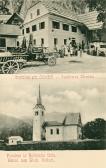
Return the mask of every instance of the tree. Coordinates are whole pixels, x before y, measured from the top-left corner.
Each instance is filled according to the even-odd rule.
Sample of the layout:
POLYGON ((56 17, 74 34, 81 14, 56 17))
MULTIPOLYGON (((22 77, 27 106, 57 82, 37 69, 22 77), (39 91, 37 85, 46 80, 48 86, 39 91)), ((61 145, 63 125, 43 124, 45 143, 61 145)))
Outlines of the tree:
POLYGON ((95 10, 99 11, 99 14, 97 19, 99 20, 97 21, 103 21, 104 23, 106 16, 106 0, 85 0, 89 7, 89 9, 90 11, 95 10))
POLYGON ((106 138, 106 121, 104 119, 98 118, 93 121, 86 123, 83 127, 83 135, 85 138, 92 139, 102 139, 106 138))

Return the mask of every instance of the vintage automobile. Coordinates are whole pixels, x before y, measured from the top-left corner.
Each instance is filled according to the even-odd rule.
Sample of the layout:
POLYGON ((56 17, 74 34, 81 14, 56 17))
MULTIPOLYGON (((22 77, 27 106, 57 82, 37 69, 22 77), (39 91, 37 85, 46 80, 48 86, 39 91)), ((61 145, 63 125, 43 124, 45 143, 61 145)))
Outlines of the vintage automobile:
POLYGON ((23 67, 23 66, 28 64, 28 62, 35 62, 33 61, 43 62, 47 65, 52 66, 56 65, 56 54, 58 53, 54 52, 49 52, 47 48, 39 47, 35 47, 29 50, 29 49, 16 48, 18 49, 16 49, 14 48, 11 52, 2 50, 0 50, 0 63, 1 69, 3 74, 10 74, 17 73, 17 71, 23 67))

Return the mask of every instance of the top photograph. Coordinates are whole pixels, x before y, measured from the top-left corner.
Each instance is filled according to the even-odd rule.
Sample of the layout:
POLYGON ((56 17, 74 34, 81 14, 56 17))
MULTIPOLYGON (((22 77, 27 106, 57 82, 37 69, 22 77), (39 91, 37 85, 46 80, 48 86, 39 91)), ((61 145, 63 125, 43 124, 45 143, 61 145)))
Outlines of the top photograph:
POLYGON ((72 73, 106 73, 106 0, 0 0, 0 74, 35 74, 72 73))

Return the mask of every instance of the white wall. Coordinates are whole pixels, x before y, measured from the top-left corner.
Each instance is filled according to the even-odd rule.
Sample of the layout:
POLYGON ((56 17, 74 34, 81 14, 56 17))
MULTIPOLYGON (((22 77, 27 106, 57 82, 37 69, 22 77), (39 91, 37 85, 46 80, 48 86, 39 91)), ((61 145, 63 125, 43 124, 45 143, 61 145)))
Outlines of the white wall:
POLYGON ((77 43, 80 44, 78 43, 82 43, 82 40, 86 42, 86 38, 84 33, 83 35, 77 25, 77 23, 73 23, 75 22, 68 20, 70 19, 65 19, 61 17, 51 16, 49 18, 49 38, 50 36, 49 41, 50 47, 51 49, 54 48, 54 38, 57 38, 58 40, 58 42, 57 49, 61 49, 61 48, 64 44, 64 39, 67 39, 67 42, 69 38, 75 38, 77 43), (52 21, 55 21, 60 22, 60 29, 53 29, 52 26, 52 21), (68 24, 69 26, 69 31, 67 31, 63 30, 62 25, 63 24, 68 24), (72 32, 71 28, 72 24, 73 26, 76 25, 77 27, 77 32, 72 32))
POLYGON ((49 12, 48 11, 41 3, 38 3, 38 4, 29 9, 25 18, 24 23, 25 24, 34 20, 40 18, 49 12), (37 16, 37 9, 40 9, 40 15, 37 16), (31 15, 32 13, 32 17, 31 19, 31 15))
POLYGON ((17 145, 17 141, 18 143, 19 141, 22 142, 23 140, 21 137, 19 138, 9 138, 9 145, 17 145))
POLYGON ((33 121, 33 141, 41 141, 42 139, 42 125, 44 122, 44 114, 42 117, 42 112, 44 112, 44 110, 40 108, 36 108, 35 110, 34 108, 33 121), (36 112, 38 112, 38 115, 35 115, 36 112))
POLYGON ((65 126, 64 129, 64 141, 67 141, 74 140, 78 139, 77 128, 77 126, 65 126))
MULTIPOLYGON (((24 36, 26 37, 27 43, 27 45, 28 47, 29 35, 31 32, 33 35, 33 39, 36 39, 36 46, 41 46, 41 38, 44 38, 44 47, 49 47, 50 51, 54 49, 54 38, 56 38, 58 39, 58 43, 57 47, 58 51, 62 47, 64 43, 64 39, 75 38, 77 43, 82 43, 82 39, 84 41, 86 41, 86 39, 85 35, 81 33, 81 32, 78 27, 78 31, 75 33, 71 31, 71 25, 75 25, 78 26, 78 23, 68 19, 64 18, 60 16, 57 16, 48 14, 48 10, 40 3, 38 3, 38 4, 29 9, 26 16, 24 23, 24 36), (59 21, 60 23, 60 29, 52 29, 52 21, 59 21), (62 30, 62 23, 67 24, 70 26, 70 30, 68 31, 62 30), (41 22, 45 22, 45 29, 39 30, 39 23, 41 22), (32 32, 32 25, 37 25, 37 31, 32 32), (30 29, 30 33, 26 33, 26 28, 29 27, 30 29), (37 9, 40 9, 40 14, 38 17, 37 14, 37 9), (31 19, 31 15, 32 13, 32 17, 31 19)), ((22 38, 18 38, 21 39, 20 42, 22 39, 22 38)))
POLYGON ((6 47, 16 47, 17 45, 16 40, 17 42, 17 38, 12 38, 6 37, 6 47))
POLYGON ((50 127, 46 127, 46 141, 63 141, 63 126, 52 126, 50 127), (59 130, 59 134, 56 133, 56 129, 58 128, 59 130), (50 130, 53 129, 53 133, 51 136, 50 130))
POLYGON ((44 46, 47 47, 49 46, 48 33, 48 16, 47 15, 43 17, 33 21, 24 25, 24 34, 25 32, 24 37, 25 35, 27 42, 27 44, 28 46, 29 36, 31 32, 32 35, 33 33, 33 39, 36 39, 36 46, 40 47, 41 45, 41 38, 44 38, 44 46), (40 29, 39 31, 39 23, 42 23, 40 22, 45 22, 45 29, 40 29), (36 25, 37 27, 37 31, 32 32, 32 25, 36 25), (29 33, 26 33, 26 28, 29 27, 30 28, 30 33, 29 33))

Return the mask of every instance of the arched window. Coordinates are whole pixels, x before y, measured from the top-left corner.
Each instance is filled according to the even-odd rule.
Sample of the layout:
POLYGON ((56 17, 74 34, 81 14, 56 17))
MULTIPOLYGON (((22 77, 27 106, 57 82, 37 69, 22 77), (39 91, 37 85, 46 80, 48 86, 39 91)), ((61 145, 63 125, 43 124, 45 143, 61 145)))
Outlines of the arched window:
POLYGON ((57 127, 56 132, 58 135, 59 133, 59 129, 57 127))
POLYGON ((35 116, 38 116, 38 111, 36 111, 35 114, 35 116))

